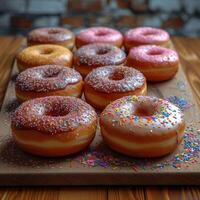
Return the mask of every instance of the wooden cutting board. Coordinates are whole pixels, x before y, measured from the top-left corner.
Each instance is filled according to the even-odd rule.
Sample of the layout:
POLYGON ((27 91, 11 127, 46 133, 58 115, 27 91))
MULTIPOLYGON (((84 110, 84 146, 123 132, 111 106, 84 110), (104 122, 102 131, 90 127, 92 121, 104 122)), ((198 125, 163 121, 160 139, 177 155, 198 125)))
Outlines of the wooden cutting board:
POLYGON ((1 127, 0 142, 0 185, 171 185, 200 184, 200 115, 199 109, 192 95, 190 87, 180 66, 178 73, 172 80, 160 83, 152 84, 148 84, 148 95, 156 96, 161 98, 165 98, 179 106, 184 112, 187 125, 184 140, 173 154, 161 158, 153 159, 137 159, 121 155, 110 150, 102 141, 99 128, 97 130, 95 139, 89 148, 82 152, 74 155, 60 158, 43 158, 30 155, 20 150, 15 144, 12 139, 10 129, 10 115, 19 104, 17 102, 15 98, 14 84, 17 73, 18 73, 16 65, 14 63, 11 80, 10 80, 0 114, 0 123, 1 127))

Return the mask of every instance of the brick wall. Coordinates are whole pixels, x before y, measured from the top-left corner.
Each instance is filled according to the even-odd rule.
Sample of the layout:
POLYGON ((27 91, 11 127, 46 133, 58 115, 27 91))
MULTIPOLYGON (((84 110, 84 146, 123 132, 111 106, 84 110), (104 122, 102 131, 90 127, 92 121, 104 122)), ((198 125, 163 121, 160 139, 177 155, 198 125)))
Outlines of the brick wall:
POLYGON ((50 26, 62 26, 71 29, 76 32, 85 27, 102 25, 117 28, 123 32, 130 28, 138 26, 151 26, 164 28, 172 34, 195 36, 200 36, 200 0, 0 0, 0 34, 26 34, 29 30, 37 27, 50 26))

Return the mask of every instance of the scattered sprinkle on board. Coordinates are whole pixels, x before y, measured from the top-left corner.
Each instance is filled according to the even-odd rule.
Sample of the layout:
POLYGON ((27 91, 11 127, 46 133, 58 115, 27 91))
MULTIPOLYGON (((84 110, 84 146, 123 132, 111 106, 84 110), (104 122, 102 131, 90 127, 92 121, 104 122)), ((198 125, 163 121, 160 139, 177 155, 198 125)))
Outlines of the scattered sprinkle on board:
MULTIPOLYGON (((42 158, 30 155, 23 152, 16 146, 11 137, 9 116, 15 108, 19 105, 15 99, 14 84, 15 78, 11 79, 6 94, 0 115, 1 130, 0 139, 0 185, 131 185, 172 185, 200 184, 200 113, 196 103, 192 95, 191 90, 181 69, 180 68, 178 73, 174 79, 160 83, 148 84, 148 95, 155 96, 165 99, 178 106, 184 113, 187 127, 185 131, 184 140, 174 153, 164 157, 153 159, 138 159, 125 156, 114 152, 107 147, 102 141, 100 134, 100 130, 98 128, 96 136, 91 146, 83 152, 71 156, 60 158, 42 158)), ((11 77, 16 77, 17 69, 15 63, 11 77)), ((148 120, 155 120, 152 117, 148 120)), ((114 119, 112 124, 115 124, 114 119)), ((136 117, 134 120, 138 120, 136 117)))

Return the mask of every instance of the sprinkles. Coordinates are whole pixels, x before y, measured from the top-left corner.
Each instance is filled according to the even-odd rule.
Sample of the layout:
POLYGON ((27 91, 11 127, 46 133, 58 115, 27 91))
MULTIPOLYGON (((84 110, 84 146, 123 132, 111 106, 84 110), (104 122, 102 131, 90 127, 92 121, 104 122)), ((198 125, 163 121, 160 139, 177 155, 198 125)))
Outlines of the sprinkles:
POLYGON ((198 161, 200 153, 200 131, 191 124, 186 130, 185 133, 184 139, 180 147, 176 153, 166 157, 153 159, 140 159, 123 156, 110 150, 110 149, 101 142, 91 147, 86 151, 77 156, 62 158, 55 159, 51 158, 47 159, 38 157, 34 157, 24 153, 25 152, 20 151, 10 139, 6 139, 6 141, 9 141, 8 148, 4 149, 4 151, 1 155, 1 159, 8 164, 12 165, 17 164, 25 166, 30 166, 35 167, 39 169, 43 167, 54 169, 55 168, 63 168, 62 166, 80 167, 80 164, 86 167, 94 168, 98 167, 110 170, 118 170, 126 168, 132 170, 136 172, 150 170, 155 170, 161 172, 166 168, 170 167, 178 170, 182 169, 186 169, 192 165, 198 164, 198 161))
POLYGON ((178 81, 177 84, 177 88, 181 91, 186 91, 186 86, 184 82, 182 81, 178 81))
POLYGON ((125 62, 126 56, 126 54, 119 48, 115 46, 110 44, 100 43, 93 43, 95 44, 90 44, 83 46, 76 51, 74 55, 75 66, 83 65, 86 66, 90 66, 93 68, 105 66, 110 65, 119 65, 125 62))
POLYGON ((114 170, 120 170, 118 169, 128 168, 134 171, 156 170, 161 171, 167 167, 171 167, 175 169, 180 169, 187 168, 192 165, 199 162, 198 161, 200 153, 200 130, 196 128, 192 124, 186 128, 184 138, 182 143, 176 153, 165 157, 159 158, 142 159, 123 156, 110 150, 109 148, 102 143, 100 143, 93 148, 89 148, 87 152, 82 153, 82 155, 77 158, 77 161, 84 165, 88 167, 101 167, 114 170))
POLYGON ((62 66, 56 65, 45 65, 41 66, 36 66, 38 67, 28 69, 24 71, 19 74, 16 80, 16 89, 22 91, 26 91, 31 92, 29 91, 36 92, 49 92, 58 90, 66 88, 68 85, 78 83, 76 82, 82 81, 82 78, 80 74, 74 70, 74 69, 62 66))
POLYGON ((50 96, 49 97, 39 98, 34 99, 29 101, 27 101, 20 105, 15 111, 11 117, 11 122, 12 126, 16 129, 30 129, 34 130, 39 131, 53 135, 54 134, 59 134, 63 132, 67 132, 75 129, 81 125, 89 126, 97 120, 96 113, 93 108, 82 100, 74 97, 50 96))
POLYGON ((106 66, 97 68, 90 72, 85 79, 85 83, 87 84, 91 87, 96 91, 105 93, 122 92, 127 92, 134 91, 139 88, 144 87, 146 80, 143 74, 134 68, 122 66, 116 66, 112 65, 114 66, 106 66))
POLYGON ((183 111, 190 108, 192 105, 193 104, 190 104, 187 100, 182 97, 175 96, 172 96, 164 98, 166 100, 170 102, 178 107, 183 111))

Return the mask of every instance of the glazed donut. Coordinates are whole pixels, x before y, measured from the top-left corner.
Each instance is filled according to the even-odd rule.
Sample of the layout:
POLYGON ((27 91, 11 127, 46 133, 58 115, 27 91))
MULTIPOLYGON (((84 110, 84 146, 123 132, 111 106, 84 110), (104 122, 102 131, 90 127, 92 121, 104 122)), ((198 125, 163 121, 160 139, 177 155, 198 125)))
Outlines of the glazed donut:
POLYGON ((81 75, 76 71, 74 69, 61 66, 57 65, 43 65, 45 66, 40 66, 28 69, 24 71, 19 74, 16 80, 15 88, 16 96, 19 102, 22 102, 31 99, 40 97, 51 96, 69 96, 80 97, 82 93, 83 83, 81 75))
POLYGON ((43 65, 50 65, 52 64, 57 65, 61 65, 69 67, 73 66, 72 65, 73 59, 73 55, 70 50, 64 47, 57 45, 51 45, 45 44, 47 45, 37 45, 26 48, 17 54, 16 58, 17 60, 17 64, 19 71, 25 70, 25 69, 43 65))
POLYGON ((126 32, 124 38, 124 45, 127 52, 133 47, 143 45, 157 45, 165 47, 169 47, 170 43, 170 38, 169 34, 165 31, 161 29, 148 27, 140 27, 138 28, 132 29, 126 32))
POLYGON ((92 44, 86 45, 77 50, 74 55, 74 65, 76 70, 80 72, 82 76, 86 76, 93 69, 99 67, 110 65, 120 65, 124 63, 126 59, 126 55, 122 50, 117 47, 113 45, 102 43, 96 43, 92 44))
POLYGON ((41 28, 35 29, 30 32, 27 37, 27 44, 28 46, 44 44, 54 44, 63 46, 71 50, 73 49, 75 42, 75 38, 74 34, 70 31, 66 29, 62 28, 54 27, 50 27, 48 28, 41 28))
POLYGON ((185 124, 183 114, 179 108, 169 102, 155 97, 141 96, 128 96, 117 100, 108 105, 102 113, 100 117, 100 121, 101 133, 106 144, 112 149, 123 154, 136 157, 157 157, 165 155, 170 153, 175 150, 178 144, 182 141, 184 132, 185 124))
POLYGON ((177 54, 174 50, 154 45, 146 45, 137 47, 131 49, 128 55, 126 65, 130 67, 133 67, 137 69, 143 73, 148 81, 162 81, 171 79, 177 72, 178 71, 179 59, 177 54))
POLYGON ((11 124, 12 134, 15 141, 18 146, 23 150, 31 154, 49 157, 60 156, 64 156, 70 154, 75 153, 83 149, 89 145, 93 139, 95 135, 96 128, 97 122, 97 115, 92 107, 82 100, 74 97, 68 97, 52 96, 50 97, 46 97, 34 99, 25 102, 18 107, 14 113, 11 118, 11 124))
POLYGON ((93 28, 88 28, 81 31, 76 37, 76 47, 79 48, 84 45, 90 44, 93 43, 108 43, 118 47, 121 47, 123 43, 123 35, 118 31, 110 28, 104 27, 91 27, 93 28))
POLYGON ((133 95, 141 95, 146 94, 147 87, 146 84, 146 80, 142 73, 139 72, 139 71, 129 67, 121 66, 106 66, 104 67, 96 68, 86 76, 85 80, 84 89, 84 95, 87 102, 94 107, 98 109, 103 109, 111 102, 115 100, 124 96, 133 95))

